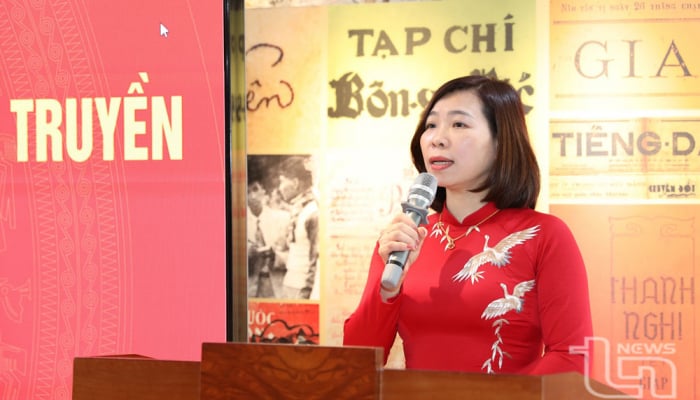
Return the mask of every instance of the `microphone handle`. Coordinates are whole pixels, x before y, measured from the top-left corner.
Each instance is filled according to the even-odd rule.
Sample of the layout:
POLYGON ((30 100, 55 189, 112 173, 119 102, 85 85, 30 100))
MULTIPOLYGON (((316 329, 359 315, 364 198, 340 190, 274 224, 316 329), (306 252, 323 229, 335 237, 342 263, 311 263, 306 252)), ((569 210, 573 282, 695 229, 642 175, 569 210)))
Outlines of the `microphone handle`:
MULTIPOLYGON (((395 251, 390 254, 384 269, 381 280, 381 286, 386 290, 393 291, 398 289, 400 279, 403 273, 404 267, 409 255, 409 251, 405 250, 401 251, 395 251)), ((425 214, 423 212, 413 212, 415 211, 420 211, 413 208, 404 207, 407 215, 418 225, 425 220, 425 214)))

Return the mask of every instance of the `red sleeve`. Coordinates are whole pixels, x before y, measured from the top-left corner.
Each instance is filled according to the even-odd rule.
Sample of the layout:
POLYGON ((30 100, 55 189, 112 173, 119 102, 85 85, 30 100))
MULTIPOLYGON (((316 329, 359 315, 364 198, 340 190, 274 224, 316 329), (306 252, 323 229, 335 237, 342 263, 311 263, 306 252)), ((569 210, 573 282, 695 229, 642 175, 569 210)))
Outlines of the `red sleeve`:
POLYGON ((542 243, 536 276, 538 291, 539 313, 544 345, 544 356, 530 366, 528 373, 538 375, 573 371, 586 374, 583 355, 570 353, 570 346, 575 345, 580 346, 584 344, 584 338, 592 336, 592 325, 587 276, 583 259, 573 234, 564 222, 554 217, 550 226, 544 230, 547 234, 542 243))
POLYGON ((375 247, 366 285, 359 304, 355 311, 345 320, 344 329, 343 345, 352 346, 361 346, 380 347, 384 349, 384 362, 386 363, 390 350, 393 345, 397 333, 399 312, 402 296, 401 292, 387 303, 383 302, 381 298, 379 285, 384 268, 384 264, 375 247))

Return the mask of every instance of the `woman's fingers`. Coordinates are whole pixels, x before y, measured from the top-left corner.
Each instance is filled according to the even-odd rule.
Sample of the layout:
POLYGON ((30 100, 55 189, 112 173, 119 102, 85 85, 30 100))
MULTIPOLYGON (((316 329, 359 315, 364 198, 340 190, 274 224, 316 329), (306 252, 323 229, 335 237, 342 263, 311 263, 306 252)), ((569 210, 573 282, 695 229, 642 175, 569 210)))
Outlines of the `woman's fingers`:
POLYGON ((421 234, 413 221, 409 217, 404 214, 400 214, 395 217, 389 225, 382 232, 379 239, 379 253, 385 262, 393 251, 398 251, 415 250, 419 245, 421 238, 421 234))

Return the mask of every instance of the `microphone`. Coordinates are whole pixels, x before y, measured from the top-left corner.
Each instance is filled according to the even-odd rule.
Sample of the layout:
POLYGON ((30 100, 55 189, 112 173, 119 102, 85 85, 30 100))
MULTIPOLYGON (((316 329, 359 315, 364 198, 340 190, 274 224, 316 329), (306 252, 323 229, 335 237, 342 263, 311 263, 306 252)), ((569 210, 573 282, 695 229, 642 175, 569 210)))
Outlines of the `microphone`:
MULTIPOLYGON (((422 173, 417 176, 409 190, 407 200, 401 204, 404 212, 407 215, 418 225, 427 223, 428 208, 432 203, 435 197, 437 188, 437 179, 432 175, 428 173, 422 173)), ((409 254, 408 250, 402 251, 395 251, 390 254, 381 278, 381 284, 383 288, 389 291, 393 291, 397 289, 399 285, 399 281, 409 254)))

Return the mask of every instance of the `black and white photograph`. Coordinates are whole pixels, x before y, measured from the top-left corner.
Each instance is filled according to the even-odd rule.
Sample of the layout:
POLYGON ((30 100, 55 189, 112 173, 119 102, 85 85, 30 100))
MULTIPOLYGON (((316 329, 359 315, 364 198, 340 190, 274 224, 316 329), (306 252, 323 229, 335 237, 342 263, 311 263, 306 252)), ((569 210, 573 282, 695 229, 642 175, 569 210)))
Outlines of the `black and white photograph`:
POLYGON ((319 300, 319 266, 318 247, 319 215, 318 198, 314 185, 313 166, 313 158, 309 155, 248 155, 247 221, 248 279, 248 297, 253 298, 297 299, 312 300, 319 300))

